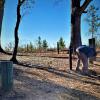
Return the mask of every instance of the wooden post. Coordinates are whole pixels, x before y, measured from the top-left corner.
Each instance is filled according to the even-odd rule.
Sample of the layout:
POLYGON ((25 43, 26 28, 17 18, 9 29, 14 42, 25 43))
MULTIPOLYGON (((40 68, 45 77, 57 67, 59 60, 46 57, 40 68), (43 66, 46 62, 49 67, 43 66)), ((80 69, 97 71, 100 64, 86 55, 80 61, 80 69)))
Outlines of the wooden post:
MULTIPOLYGON (((89 38, 89 47, 91 47, 95 49, 96 49, 95 40, 95 38, 91 38, 90 40, 89 38)), ((96 56, 95 56, 91 58, 89 58, 89 61, 92 65, 93 63, 93 61, 96 60, 96 56)))
POLYGON ((59 55, 59 42, 57 42, 57 51, 59 55))
POLYGON ((90 40, 89 38, 89 46, 91 47, 96 48, 95 45, 95 38, 91 38, 90 40))
POLYGON ((69 62, 70 70, 72 70, 72 49, 70 45, 69 52, 69 62))
POLYGON ((4 91, 8 91, 12 88, 13 84, 13 63, 11 61, 3 60, 1 62, 0 60, 1 74, 1 87, 4 91))

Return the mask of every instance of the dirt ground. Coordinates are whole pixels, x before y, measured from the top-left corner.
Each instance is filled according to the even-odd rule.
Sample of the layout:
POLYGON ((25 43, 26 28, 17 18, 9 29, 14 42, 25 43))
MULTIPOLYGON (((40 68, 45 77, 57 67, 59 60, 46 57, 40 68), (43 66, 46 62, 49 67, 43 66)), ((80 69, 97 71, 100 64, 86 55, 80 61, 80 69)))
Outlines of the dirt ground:
MULTIPOLYGON (((71 72, 69 69, 69 62, 68 55, 63 56, 56 56, 56 54, 52 54, 52 56, 46 56, 42 55, 42 57, 35 55, 31 55, 18 56, 17 58, 19 62, 19 64, 15 64, 13 65, 14 69, 14 83, 13 88, 11 91, 4 93, 1 88, 0 93, 0 100, 100 100, 100 65, 99 56, 97 57, 97 61, 94 62, 94 65, 90 65, 89 70, 89 74, 88 76, 84 75, 83 76, 80 70, 80 72, 76 72, 75 69, 76 58, 73 59, 73 69, 71 72)), ((0 60, 8 60, 12 57, 11 56, 0 54, 0 60)))

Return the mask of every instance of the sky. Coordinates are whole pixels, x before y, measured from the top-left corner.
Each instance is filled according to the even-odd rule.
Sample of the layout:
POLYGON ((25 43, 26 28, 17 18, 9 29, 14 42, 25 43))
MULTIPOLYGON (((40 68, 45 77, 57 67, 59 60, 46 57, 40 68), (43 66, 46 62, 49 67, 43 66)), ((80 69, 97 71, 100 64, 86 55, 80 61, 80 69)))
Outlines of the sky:
MULTIPOLYGON (((21 12, 22 16, 23 16, 20 24, 19 31, 19 45, 23 45, 31 42, 34 44, 35 44, 38 37, 39 35, 43 41, 45 39, 48 41, 49 47, 56 47, 56 44, 60 37, 64 37, 63 38, 65 42, 67 47, 69 46, 70 40, 71 27, 70 26, 70 0, 59 0, 62 2, 58 2, 55 6, 55 1, 57 0, 35 0, 35 4, 32 5, 34 6, 29 9, 28 8, 24 9, 22 6, 21 12)), ((4 49, 9 43, 10 42, 14 43, 14 30, 16 22, 16 15, 17 1, 19 0, 6 0, 4 14, 2 29, 2 45, 4 49)), ((82 15, 81 24, 82 22, 81 27, 82 40, 83 44, 87 44, 88 42, 89 36, 85 34, 88 32, 88 25, 84 20, 85 14, 82 15)), ((94 1, 90 3, 93 4, 97 5, 95 6, 100 8, 99 6, 100 4, 100 0, 92 0, 94 1)))

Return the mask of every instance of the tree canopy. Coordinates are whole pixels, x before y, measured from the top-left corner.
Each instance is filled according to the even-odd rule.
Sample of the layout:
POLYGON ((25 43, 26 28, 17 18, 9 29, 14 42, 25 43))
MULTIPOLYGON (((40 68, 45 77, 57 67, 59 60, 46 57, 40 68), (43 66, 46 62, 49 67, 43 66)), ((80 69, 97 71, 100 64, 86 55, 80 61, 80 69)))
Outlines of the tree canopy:
POLYGON ((100 17, 98 13, 99 8, 95 7, 94 5, 90 5, 90 6, 87 11, 87 15, 85 19, 86 23, 87 22, 89 26, 89 33, 92 33, 88 35, 92 35, 92 39, 93 38, 95 34, 96 37, 97 34, 95 33, 97 33, 100 26, 100 17))

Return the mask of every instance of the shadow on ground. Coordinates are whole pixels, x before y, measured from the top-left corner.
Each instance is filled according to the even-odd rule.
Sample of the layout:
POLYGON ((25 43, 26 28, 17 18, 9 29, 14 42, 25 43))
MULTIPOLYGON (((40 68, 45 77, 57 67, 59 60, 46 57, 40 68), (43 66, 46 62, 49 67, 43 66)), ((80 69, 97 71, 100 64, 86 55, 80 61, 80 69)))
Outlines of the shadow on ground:
MULTIPOLYGON (((80 78, 85 75, 82 74, 81 72, 80 70, 77 74, 74 70, 71 70, 75 73, 70 73, 70 71, 66 71, 57 69, 51 66, 52 67, 49 66, 48 68, 46 65, 46 67, 43 65, 38 64, 34 65, 29 63, 24 63, 26 62, 23 63, 19 62, 18 65, 25 66, 25 67, 34 68, 47 71, 53 73, 62 77, 70 78, 73 78, 74 79, 72 76, 70 77, 69 74, 73 74, 79 76, 80 76, 80 78), (66 74, 67 72, 67 76, 66 74)), ((88 78, 92 78, 95 79, 100 80, 100 73, 98 73, 95 71, 89 69, 89 74, 84 76, 87 76, 88 78)), ((77 80, 76 78, 75 80, 77 80)), ((100 85, 99 83, 98 85, 100 85)))
POLYGON ((18 69, 15 68, 14 71, 14 79, 18 82, 14 84, 16 85, 15 86, 14 89, 9 93, 4 94, 6 95, 2 94, 0 96, 0 100, 100 100, 100 98, 98 98, 94 96, 83 91, 78 90, 67 87, 64 87, 49 81, 39 80, 36 79, 32 77, 27 76, 29 75, 24 75, 22 70, 18 69))

